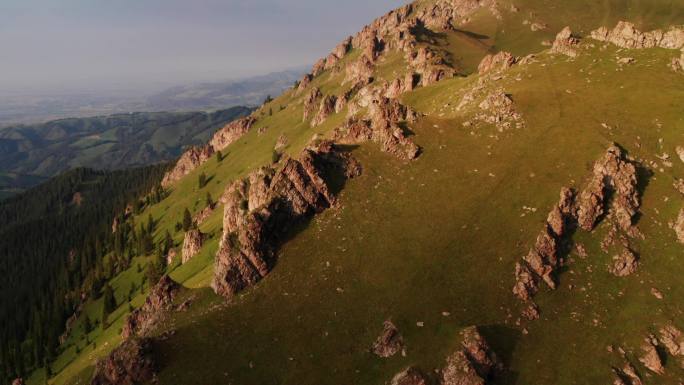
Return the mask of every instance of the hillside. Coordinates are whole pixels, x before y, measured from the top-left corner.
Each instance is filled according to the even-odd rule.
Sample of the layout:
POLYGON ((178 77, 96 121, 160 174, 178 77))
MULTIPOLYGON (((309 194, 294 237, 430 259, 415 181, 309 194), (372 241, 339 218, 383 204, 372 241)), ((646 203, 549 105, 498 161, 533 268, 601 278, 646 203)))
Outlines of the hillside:
POLYGON ((154 248, 136 247, 136 231, 114 230, 125 248, 105 250, 108 261, 134 254, 111 280, 112 299, 88 297, 54 359, 28 376, 28 384, 293 384, 540 384, 681 384, 684 380, 683 290, 684 218, 684 3, 668 1, 420 0, 388 13, 340 44, 293 87, 253 112, 216 132, 206 143, 186 151, 161 181, 164 194, 158 202, 147 202, 137 214, 121 215, 119 225, 153 234, 154 248), (85 327, 104 310, 110 310, 97 328, 85 327), (143 270, 168 273, 155 284, 143 270))
POLYGON ((169 161, 179 156, 185 147, 206 142, 214 132, 232 120, 247 115, 251 110, 246 107, 235 107, 210 113, 200 112, 144 112, 96 117, 63 119, 40 124, 12 126, 0 129, 0 191, 9 192, 20 191, 71 168, 90 167, 101 169, 118 169, 169 161))

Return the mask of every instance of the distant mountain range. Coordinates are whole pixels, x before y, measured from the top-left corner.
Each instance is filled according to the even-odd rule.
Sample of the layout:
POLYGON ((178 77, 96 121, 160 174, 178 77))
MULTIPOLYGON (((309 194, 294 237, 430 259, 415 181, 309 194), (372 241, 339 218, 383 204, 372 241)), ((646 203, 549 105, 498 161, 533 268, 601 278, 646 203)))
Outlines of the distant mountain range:
POLYGON ((21 191, 66 170, 85 166, 97 169, 114 169, 151 164, 170 160, 180 155, 184 147, 206 142, 212 133, 230 121, 248 114, 253 110, 248 107, 233 107, 213 112, 139 112, 95 117, 62 119, 39 124, 10 126, 0 129, 0 197, 21 191))
POLYGON ((65 118, 97 116, 135 111, 207 111, 238 106, 257 106, 269 95, 277 95, 289 87, 305 72, 305 67, 241 79, 175 86, 159 92, 153 91, 146 93, 128 91, 106 92, 61 92, 36 94, 29 92, 18 94, 0 92, 0 127, 10 125, 36 123, 65 118))

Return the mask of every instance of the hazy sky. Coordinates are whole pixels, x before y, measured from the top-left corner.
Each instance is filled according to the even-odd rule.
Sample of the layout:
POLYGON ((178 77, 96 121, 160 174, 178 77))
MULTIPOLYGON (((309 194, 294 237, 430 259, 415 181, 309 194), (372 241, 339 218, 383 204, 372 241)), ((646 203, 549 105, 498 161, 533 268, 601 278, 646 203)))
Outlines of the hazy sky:
POLYGON ((356 32, 373 19, 406 2, 401 0, 0 0, 0 90, 28 90, 117 87, 130 89, 202 81, 220 80, 275 71, 312 63, 345 37, 356 32))

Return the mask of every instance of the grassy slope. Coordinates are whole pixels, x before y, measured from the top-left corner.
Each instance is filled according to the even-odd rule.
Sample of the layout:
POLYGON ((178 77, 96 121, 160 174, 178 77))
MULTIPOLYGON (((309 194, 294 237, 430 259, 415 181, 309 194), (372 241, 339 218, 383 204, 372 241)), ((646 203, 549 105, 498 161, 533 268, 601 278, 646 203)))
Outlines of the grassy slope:
MULTIPOLYGON (((226 305, 208 289, 221 226, 220 209, 201 228, 213 235, 198 257, 172 271, 172 277, 197 291, 198 299, 189 312, 174 315, 175 336, 157 345, 162 367, 159 380, 164 384, 211 383, 381 383, 406 364, 418 364, 427 369, 439 367, 456 342, 454 337, 462 325, 485 325, 484 332, 512 370, 504 383, 571 384, 609 382, 611 364, 620 364, 604 347, 621 343, 634 350, 652 325, 680 316, 682 292, 676 284, 684 269, 675 263, 682 253, 666 223, 673 218, 681 202, 671 186, 673 175, 684 175, 681 163, 649 179, 640 226, 648 238, 639 247, 643 257, 638 275, 620 280, 605 273, 609 257, 598 250, 599 235, 576 234, 590 252, 590 259, 577 259, 561 277, 561 289, 538 297, 544 315, 523 336, 507 314, 517 314, 518 304, 510 292, 515 261, 530 247, 562 185, 580 184, 609 141, 618 141, 634 155, 657 161, 653 154, 667 152, 683 142, 684 123, 677 107, 684 98, 681 77, 665 68, 673 52, 658 50, 628 52, 638 63, 616 72, 614 48, 572 61, 543 54, 539 63, 515 68, 499 84, 512 94, 528 127, 500 134, 488 127, 472 133, 461 125, 464 118, 452 110, 474 77, 450 80, 408 95, 404 101, 430 116, 411 127, 425 152, 417 161, 405 164, 367 144, 354 151, 364 166, 364 175, 348 183, 342 194, 341 206, 321 214, 284 246, 277 268, 264 281, 226 305), (394 319, 408 342, 408 356, 382 360, 367 351, 386 317, 394 319), (647 292, 656 285, 666 296, 659 302, 647 292), (536 213, 524 213, 522 205, 539 208, 536 213), (616 128, 609 131, 601 126, 602 121, 616 128), (577 322, 571 312, 583 314, 577 322)), ((169 198, 148 211, 160 222, 158 237, 168 228, 180 244, 183 235, 173 230, 185 207, 200 211, 207 190, 216 200, 229 182, 270 161, 273 144, 282 132, 289 138, 288 152, 295 155, 316 132, 326 133, 343 119, 333 116, 325 125, 312 129, 301 123, 301 96, 289 91, 266 107, 257 127, 268 127, 263 135, 255 129, 229 148, 222 164, 211 160, 176 185, 169 198), (207 188, 197 191, 197 176, 202 171, 212 178, 207 188)), ((488 39, 449 33, 441 44, 452 53, 466 73, 472 72, 488 45, 521 53, 536 51, 545 32, 532 33, 517 20, 527 18, 527 4, 542 5, 546 2, 529 0, 518 14, 506 13, 501 23, 484 14, 475 16, 468 29, 488 39)), ((628 9, 622 2, 602 2, 578 22, 586 30, 600 24, 610 25, 628 9)), ((80 355, 53 380, 55 384, 84 383, 95 355, 80 355)), ((659 12, 643 12, 641 1, 630 6, 630 13, 648 16, 644 24, 681 19, 681 11, 650 5, 659 12)), ((325 74, 315 80, 325 93, 341 93, 340 75, 325 74)), ((547 36, 569 23, 552 8, 538 17, 552 26, 547 36)), ((117 324, 95 337, 98 346, 116 343, 117 324)), ((401 71, 401 60, 390 56, 379 70, 381 76, 401 71)), ((669 362, 667 379, 646 379, 646 383, 677 383, 671 376, 682 373, 669 362)), ((69 362, 68 351, 58 362, 69 362)))

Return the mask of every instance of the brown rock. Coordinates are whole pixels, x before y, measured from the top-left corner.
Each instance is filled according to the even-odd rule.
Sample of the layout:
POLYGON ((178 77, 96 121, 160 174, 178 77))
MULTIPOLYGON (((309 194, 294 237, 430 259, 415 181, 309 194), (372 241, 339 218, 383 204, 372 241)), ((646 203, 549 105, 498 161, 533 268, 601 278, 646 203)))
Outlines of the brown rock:
POLYGON ((413 367, 409 367, 400 372, 394 376, 390 384, 393 385, 428 385, 428 382, 426 378, 419 369, 413 367))
POLYGON ((642 351, 645 353, 638 359, 642 364, 651 371, 657 374, 662 375, 665 371, 660 357, 658 353, 655 345, 650 341, 646 341, 642 346, 642 351))
POLYGON ((501 369, 501 365, 498 361, 496 356, 491 350, 488 345, 475 326, 464 329, 461 334, 462 338, 462 349, 457 351, 448 357, 446 366, 442 371, 442 385, 483 385, 501 369))
POLYGON ((151 331, 164 316, 165 311, 172 309, 173 300, 180 289, 180 285, 175 282, 168 275, 164 275, 160 280, 151 290, 151 291, 142 307, 136 309, 127 317, 122 330, 122 335, 123 339, 128 339, 135 336, 144 336, 151 331))
POLYGON ((665 326, 660 329, 660 341, 671 355, 676 357, 681 355, 684 356, 684 340, 682 331, 675 327, 675 326, 671 324, 665 326))
POLYGON ((684 30, 680 27, 671 27, 668 31, 656 30, 648 32, 640 32, 632 23, 621 21, 611 30, 603 27, 591 32, 591 37, 596 40, 608 42, 623 48, 638 49, 660 47, 670 49, 682 49, 684 46, 684 30))
POLYGON ((674 229, 676 233, 678 241, 681 243, 684 243, 684 208, 682 208, 679 212, 678 216, 674 224, 674 229))
POLYGON ((531 303, 524 311, 523 309, 522 315, 525 319, 530 320, 530 321, 538 319, 540 315, 539 307, 535 303, 531 303))
POLYGON ((209 143, 213 148, 214 151, 220 151, 224 149, 229 145, 248 132, 256 121, 256 118, 249 116, 234 121, 226 125, 215 133, 209 143))
POLYGON ((311 73, 313 77, 317 77, 319 75, 325 70, 326 60, 323 58, 317 61, 314 65, 311 73))
POLYGON ((673 186, 680 194, 684 195, 684 179, 678 179, 674 182, 673 186))
POLYGON ((123 341, 121 345, 113 350, 108 356, 97 363, 93 377, 90 383, 92 385, 133 385, 147 383, 155 377, 156 367, 152 357, 152 342, 148 339, 143 339, 134 338, 123 341))
POLYGON ((185 233, 182 251, 182 263, 185 263, 198 254, 202 247, 204 239, 204 234, 197 229, 192 229, 185 233))
POLYGON ((573 36, 573 34, 569 27, 566 26, 562 31, 558 33, 552 45, 551 52, 563 54, 570 57, 575 57, 578 55, 577 51, 574 47, 579 44, 579 39, 573 36))
POLYGON ((166 260, 167 264, 168 265, 172 264, 177 255, 177 252, 175 248, 171 248, 168 252, 166 256, 166 260))
POLYGON ((299 93, 306 89, 309 85, 313 79, 313 76, 310 74, 306 74, 304 75, 303 75, 299 82, 297 89, 297 93, 299 93))
POLYGON ((193 218, 193 222, 197 225, 201 225, 203 223, 213 214, 215 207, 215 205, 208 205, 203 209, 198 212, 193 218))
POLYGON ((635 273, 638 267, 638 260, 635 254, 629 249, 625 248, 621 254, 613 257, 613 265, 608 269, 611 273, 619 277, 627 276, 635 273))
POLYGON ((373 344, 372 352, 378 356, 385 358, 390 357, 400 352, 404 351, 405 348, 403 338, 397 328, 390 320, 386 320, 383 324, 383 331, 373 344))
POLYGON ((329 142, 323 142, 318 147, 305 149, 298 159, 287 159, 280 170, 262 170, 250 175, 250 184, 240 180, 232 184, 222 198, 225 203, 224 210, 224 231, 215 262, 215 273, 212 286, 216 293, 228 297, 254 284, 266 275, 271 269, 280 238, 296 223, 335 204, 335 199, 329 189, 326 180, 331 169, 339 170, 341 174, 345 174, 349 156, 338 151, 336 147, 329 142))
POLYGON ((320 104, 319 110, 314 118, 312 119, 311 124, 313 126, 317 126, 321 124, 326 120, 328 116, 335 112, 335 109, 337 98, 335 95, 328 95, 323 98, 320 104))
POLYGON ((480 63, 478 67, 478 73, 482 75, 488 72, 496 70, 503 70, 507 69, 511 67, 517 62, 517 58, 510 53, 505 51, 502 51, 495 54, 490 54, 484 57, 480 63))
MULTIPOLYGON (((12 385, 24 385, 25 383, 23 379, 21 378, 17 378, 12 381, 12 385)), ((408 382, 407 381, 406 385, 410 385, 412 383, 408 382)), ((416 384, 418 384, 417 382, 416 384)))
POLYGON ((613 368, 613 372, 615 373, 617 377, 614 382, 614 385, 643 385, 640 377, 637 373, 635 368, 628 362, 626 362, 622 369, 613 368))
POLYGON ((214 148, 210 145, 199 147, 192 147, 181 156, 173 169, 165 174, 161 184, 164 188, 168 188, 173 183, 191 172, 201 164, 208 160, 214 153, 214 148))
POLYGON ((315 111, 319 108, 320 104, 319 105, 320 101, 323 97, 323 95, 319 88, 314 88, 308 94, 304 101, 303 116, 303 121, 306 121, 310 119, 315 111))

